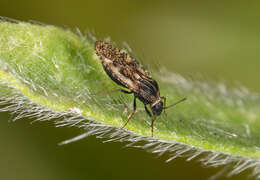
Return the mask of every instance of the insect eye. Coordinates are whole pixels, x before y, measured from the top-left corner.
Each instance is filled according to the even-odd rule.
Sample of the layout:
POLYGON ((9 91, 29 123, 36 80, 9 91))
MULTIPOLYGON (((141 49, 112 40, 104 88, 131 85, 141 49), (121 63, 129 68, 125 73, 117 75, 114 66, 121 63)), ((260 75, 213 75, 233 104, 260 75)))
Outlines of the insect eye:
POLYGON ((156 116, 160 115, 163 109, 163 103, 164 102, 160 101, 151 108, 154 115, 158 115, 156 116))

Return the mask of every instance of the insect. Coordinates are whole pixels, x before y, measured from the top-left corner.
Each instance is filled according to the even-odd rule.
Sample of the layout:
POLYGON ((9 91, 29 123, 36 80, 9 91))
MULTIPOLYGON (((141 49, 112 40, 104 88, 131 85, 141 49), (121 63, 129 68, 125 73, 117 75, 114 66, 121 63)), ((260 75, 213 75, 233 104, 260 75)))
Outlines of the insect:
POLYGON ((166 109, 176 105, 187 99, 184 98, 177 102, 167 107, 166 106, 166 97, 160 96, 159 87, 157 83, 150 75, 139 63, 139 62, 125 52, 119 49, 114 47, 110 44, 106 42, 100 41, 95 41, 95 51, 100 60, 107 75, 115 82, 119 85, 127 89, 131 91, 129 91, 122 89, 118 89, 108 92, 109 93, 116 92, 120 91, 127 94, 134 94, 133 111, 129 115, 126 122, 122 127, 125 127, 136 111, 136 99, 139 99, 144 105, 145 110, 148 115, 151 119, 151 132, 153 137, 154 123, 155 117, 160 115, 166 109), (152 114, 147 107, 148 105, 152 112, 152 114))

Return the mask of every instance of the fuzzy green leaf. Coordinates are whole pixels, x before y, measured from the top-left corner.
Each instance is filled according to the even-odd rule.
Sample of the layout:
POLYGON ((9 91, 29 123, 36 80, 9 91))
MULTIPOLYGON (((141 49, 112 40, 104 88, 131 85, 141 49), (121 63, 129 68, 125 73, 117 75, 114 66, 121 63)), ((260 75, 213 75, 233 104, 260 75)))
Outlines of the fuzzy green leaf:
POLYGON ((158 153, 173 152, 169 160, 182 155, 186 155, 188 159, 198 158, 207 165, 218 165, 230 163, 236 164, 231 169, 230 175, 238 173, 248 168, 255 168, 254 175, 259 175, 259 163, 260 153, 259 149, 260 143, 260 98, 259 94, 253 93, 244 88, 229 90, 222 83, 218 85, 189 80, 175 74, 163 71, 154 73, 153 77, 158 81, 162 95, 166 96, 168 105, 184 97, 189 99, 173 108, 167 109, 167 116, 162 115, 155 120, 155 127, 154 138, 151 137, 150 119, 145 113, 142 103, 138 103, 138 112, 125 128, 125 130, 120 129, 127 119, 127 114, 131 112, 133 99, 132 95, 117 93, 101 96, 96 96, 94 94, 120 88, 105 74, 99 59, 95 54, 92 41, 79 34, 49 25, 39 25, 21 22, 10 22, 3 20, 0 23, 0 103, 8 105, 1 110, 18 113, 17 119, 21 117, 35 117, 39 120, 45 120, 64 116, 64 121, 57 121, 58 126, 72 125, 87 129, 86 133, 72 140, 76 140, 91 134, 98 134, 110 140, 128 141, 135 145, 158 153), (143 140, 146 144, 137 145, 143 140))

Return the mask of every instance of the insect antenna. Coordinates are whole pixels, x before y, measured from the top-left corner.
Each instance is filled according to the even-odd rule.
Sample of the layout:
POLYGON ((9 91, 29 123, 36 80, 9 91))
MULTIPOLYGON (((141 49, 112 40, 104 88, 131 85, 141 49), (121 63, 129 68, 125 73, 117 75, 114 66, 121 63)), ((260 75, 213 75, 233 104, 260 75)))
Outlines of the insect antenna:
POLYGON ((167 109, 176 105, 188 99, 186 97, 180 100, 175 103, 163 108, 163 109, 167 109))

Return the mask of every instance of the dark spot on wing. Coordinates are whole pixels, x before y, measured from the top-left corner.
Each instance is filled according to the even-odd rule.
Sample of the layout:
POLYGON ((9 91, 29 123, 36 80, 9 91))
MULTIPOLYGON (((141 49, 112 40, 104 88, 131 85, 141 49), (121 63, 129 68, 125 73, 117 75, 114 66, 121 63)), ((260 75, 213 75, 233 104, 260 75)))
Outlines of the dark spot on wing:
POLYGON ((158 91, 157 87, 157 83, 153 83, 156 81, 149 82, 151 81, 144 80, 140 80, 141 84, 140 82, 140 85, 144 91, 150 92, 148 93, 151 95, 156 96, 158 91))

